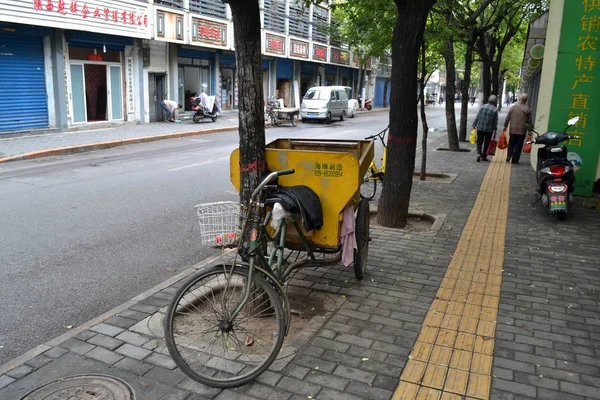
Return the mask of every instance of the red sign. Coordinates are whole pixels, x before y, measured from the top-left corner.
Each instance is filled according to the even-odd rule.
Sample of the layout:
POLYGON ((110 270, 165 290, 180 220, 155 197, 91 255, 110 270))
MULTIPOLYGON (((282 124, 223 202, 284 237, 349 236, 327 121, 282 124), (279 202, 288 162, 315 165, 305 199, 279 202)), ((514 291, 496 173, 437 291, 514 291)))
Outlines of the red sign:
POLYGON ((265 35, 266 47, 266 51, 270 53, 280 54, 281 55, 285 55, 285 38, 268 34, 265 35))
POLYGON ((100 54, 88 54, 88 60, 93 61, 103 61, 102 55, 100 54))
POLYGON ((290 39, 290 56, 308 59, 308 43, 301 41, 290 39))
POLYGON ((94 9, 89 9, 85 1, 81 8, 81 14, 79 7, 78 0, 71 0, 67 7, 67 0, 33 0, 33 7, 35 11, 47 11, 51 12, 55 11, 62 15, 66 15, 68 9, 71 15, 79 15, 83 18, 98 18, 106 21, 111 20, 116 23, 121 22, 126 25, 148 26, 148 19, 147 15, 141 15, 123 10, 105 8, 101 10, 98 6, 94 9))
POLYGON ((331 49, 331 58, 330 62, 339 64, 348 65, 349 65, 350 61, 350 57, 349 52, 340 50, 338 49, 331 49))
POLYGON ((195 42, 200 42, 220 46, 225 46, 227 39, 227 25, 199 18, 192 18, 192 25, 193 35, 192 40, 195 42))
POLYGON ((327 48, 323 46, 313 45, 313 59, 322 61, 326 61, 327 59, 327 48))
POLYGON ((199 37, 207 39, 215 39, 220 41, 221 37, 221 30, 217 28, 210 26, 203 25, 199 25, 198 30, 199 37))

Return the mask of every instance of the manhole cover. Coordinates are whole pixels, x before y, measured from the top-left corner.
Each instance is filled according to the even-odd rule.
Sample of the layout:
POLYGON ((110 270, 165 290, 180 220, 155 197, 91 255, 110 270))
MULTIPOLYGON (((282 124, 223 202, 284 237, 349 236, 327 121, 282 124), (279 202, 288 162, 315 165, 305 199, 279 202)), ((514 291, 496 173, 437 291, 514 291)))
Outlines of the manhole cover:
POLYGON ((112 377, 99 375, 88 375, 84 376, 77 376, 64 378, 58 381, 46 384, 34 390, 20 400, 134 400, 133 391, 127 384, 122 381, 112 377))

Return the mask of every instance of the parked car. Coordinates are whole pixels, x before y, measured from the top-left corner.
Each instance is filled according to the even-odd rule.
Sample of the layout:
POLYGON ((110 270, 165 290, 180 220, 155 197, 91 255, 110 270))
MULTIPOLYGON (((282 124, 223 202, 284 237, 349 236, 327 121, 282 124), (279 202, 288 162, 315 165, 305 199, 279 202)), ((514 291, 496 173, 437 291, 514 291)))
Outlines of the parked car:
POLYGON ((303 121, 310 120, 320 120, 330 124, 333 118, 340 118, 341 122, 348 113, 348 96, 344 87, 340 86, 319 86, 310 88, 306 93, 302 101, 300 114, 303 121))

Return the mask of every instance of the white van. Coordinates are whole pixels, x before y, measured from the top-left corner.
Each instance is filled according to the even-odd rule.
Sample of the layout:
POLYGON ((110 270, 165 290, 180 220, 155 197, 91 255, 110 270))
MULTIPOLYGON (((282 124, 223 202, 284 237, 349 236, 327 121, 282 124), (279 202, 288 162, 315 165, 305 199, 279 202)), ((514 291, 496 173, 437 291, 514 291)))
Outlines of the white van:
POLYGON ((345 87, 339 86, 319 86, 310 88, 306 93, 302 101, 300 115, 303 120, 322 120, 330 124, 333 118, 339 118, 342 122, 348 111, 348 96, 345 87))

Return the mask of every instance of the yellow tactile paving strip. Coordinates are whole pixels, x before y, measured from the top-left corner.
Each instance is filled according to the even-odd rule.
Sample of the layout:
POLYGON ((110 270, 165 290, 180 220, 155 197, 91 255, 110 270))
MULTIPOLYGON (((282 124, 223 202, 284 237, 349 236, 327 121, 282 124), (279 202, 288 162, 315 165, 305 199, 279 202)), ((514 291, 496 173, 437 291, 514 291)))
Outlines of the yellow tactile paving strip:
POLYGON ((498 150, 483 180, 480 191, 439 289, 426 317, 392 400, 446 400, 473 399, 486 400, 490 398, 491 372, 503 266, 511 165, 504 162, 506 151, 498 150))

